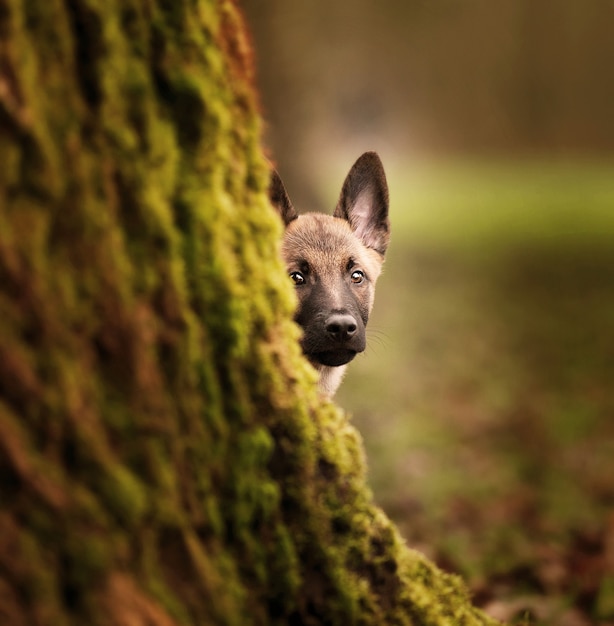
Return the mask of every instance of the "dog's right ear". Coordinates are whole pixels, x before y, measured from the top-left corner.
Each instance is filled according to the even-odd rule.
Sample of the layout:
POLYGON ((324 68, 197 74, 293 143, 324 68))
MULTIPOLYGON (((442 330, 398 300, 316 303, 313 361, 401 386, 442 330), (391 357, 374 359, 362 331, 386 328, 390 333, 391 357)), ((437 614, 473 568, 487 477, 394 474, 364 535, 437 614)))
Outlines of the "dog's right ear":
POLYGON ((280 177, 276 170, 272 169, 269 187, 269 197, 273 207, 277 210, 286 226, 291 222, 299 217, 291 202, 280 177))
POLYGON ((333 216, 347 220, 355 234, 367 247, 376 250, 383 258, 388 245, 390 233, 390 224, 388 214, 389 205, 388 188, 384 168, 378 155, 374 152, 366 152, 355 163, 346 177, 338 203, 333 216))

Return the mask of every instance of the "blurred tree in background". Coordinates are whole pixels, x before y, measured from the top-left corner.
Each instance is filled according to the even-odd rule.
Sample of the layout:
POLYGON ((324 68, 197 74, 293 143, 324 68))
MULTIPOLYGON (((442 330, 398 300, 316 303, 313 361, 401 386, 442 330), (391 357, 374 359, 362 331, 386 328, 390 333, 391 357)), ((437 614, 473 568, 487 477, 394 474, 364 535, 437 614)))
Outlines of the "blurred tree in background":
POLYGON ((603 0, 499 0, 444 0, 436 2, 389 0, 375 4, 366 0, 332 2, 284 2, 280 0, 244 0, 243 4, 253 29, 270 149, 301 203, 312 201, 319 165, 340 149, 356 151, 360 145, 411 155, 485 153, 573 153, 602 152, 614 149, 614 82, 611 78, 614 50, 611 26, 614 22, 614 4, 603 0))

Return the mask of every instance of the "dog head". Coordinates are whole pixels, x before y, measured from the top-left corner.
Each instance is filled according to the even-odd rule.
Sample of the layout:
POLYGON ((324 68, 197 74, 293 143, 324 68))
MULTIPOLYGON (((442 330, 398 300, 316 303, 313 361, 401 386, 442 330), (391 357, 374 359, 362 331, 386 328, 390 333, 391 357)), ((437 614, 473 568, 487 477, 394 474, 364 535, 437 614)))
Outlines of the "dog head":
POLYGON ((273 172, 269 192, 271 200, 281 216, 286 227, 282 247, 282 254, 289 275, 295 285, 299 304, 294 318, 303 330, 301 345, 304 353, 316 368, 344 366, 366 347, 366 326, 373 303, 375 283, 381 271, 384 256, 389 242, 388 191, 384 170, 377 153, 369 152, 362 155, 352 167, 346 178, 333 216, 316 213, 297 214, 277 172, 273 172))

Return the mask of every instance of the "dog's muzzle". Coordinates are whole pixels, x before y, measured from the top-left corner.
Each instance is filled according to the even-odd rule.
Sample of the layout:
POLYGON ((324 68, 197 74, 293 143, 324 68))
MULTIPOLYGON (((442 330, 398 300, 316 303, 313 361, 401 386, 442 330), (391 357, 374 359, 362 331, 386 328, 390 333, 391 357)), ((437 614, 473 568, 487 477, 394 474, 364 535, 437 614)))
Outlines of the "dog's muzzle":
POLYGON ((335 367, 344 365, 350 362, 356 356, 357 352, 352 350, 340 350, 333 351, 326 351, 309 354, 307 355, 309 359, 319 364, 327 366, 335 367))
POLYGON ((362 352, 365 348, 364 329, 350 313, 333 313, 326 318, 319 331, 315 335, 308 331, 303 342, 303 349, 306 355, 312 362, 327 366, 335 367, 344 365, 352 361, 358 352, 362 352))

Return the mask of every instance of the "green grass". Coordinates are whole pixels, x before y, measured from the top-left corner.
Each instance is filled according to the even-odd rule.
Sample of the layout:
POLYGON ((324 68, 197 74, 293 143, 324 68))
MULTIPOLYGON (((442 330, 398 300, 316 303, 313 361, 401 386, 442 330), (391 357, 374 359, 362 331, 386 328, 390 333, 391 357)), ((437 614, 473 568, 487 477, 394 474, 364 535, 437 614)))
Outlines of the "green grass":
MULTIPOLYGON (((598 574, 581 594, 570 561, 585 556, 577 543, 592 538, 596 553, 605 541, 608 515, 614 499, 614 188, 613 162, 528 162, 450 163, 390 168, 392 244, 376 297, 367 353, 352 364, 337 400, 351 412, 366 444, 371 482, 377 499, 398 523, 408 540, 451 569, 464 573, 477 590, 493 579, 505 580, 510 595, 531 593, 561 599, 557 606, 577 601, 588 615, 598 610, 601 584, 598 574), (549 581, 543 559, 549 549, 556 553, 562 572, 557 583, 549 581)), ((542 614, 543 623, 554 623, 555 610, 542 614)))
POLYGON ((450 162, 396 166, 389 172, 392 202, 391 211, 396 236, 403 240, 444 244, 461 249, 468 246, 523 245, 530 243, 546 245, 614 236, 614 185, 612 173, 614 161, 563 161, 526 160, 522 161, 466 162, 450 162))

